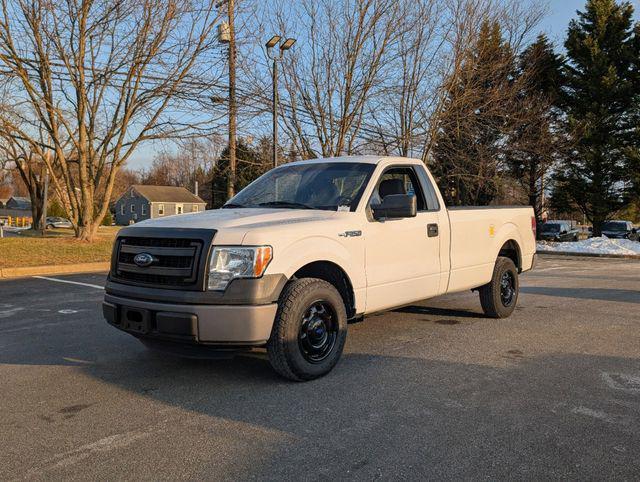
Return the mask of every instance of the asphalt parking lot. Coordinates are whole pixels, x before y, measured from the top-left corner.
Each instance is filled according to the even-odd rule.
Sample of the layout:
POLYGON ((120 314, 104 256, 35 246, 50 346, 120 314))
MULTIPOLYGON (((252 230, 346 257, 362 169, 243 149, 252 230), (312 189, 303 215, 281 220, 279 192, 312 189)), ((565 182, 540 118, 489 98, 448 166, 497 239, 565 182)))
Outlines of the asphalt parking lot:
POLYGON ((54 277, 79 284, 32 278, 0 282, 0 479, 267 479, 534 479, 638 479, 640 467, 640 261, 553 257, 541 259, 537 271, 523 276, 518 311, 508 320, 483 319, 476 293, 451 295, 372 317, 351 326, 343 361, 325 378, 300 385, 281 380, 271 370, 264 354, 244 355, 228 361, 198 361, 169 358, 149 352, 137 340, 105 324, 100 312, 104 274, 54 277))

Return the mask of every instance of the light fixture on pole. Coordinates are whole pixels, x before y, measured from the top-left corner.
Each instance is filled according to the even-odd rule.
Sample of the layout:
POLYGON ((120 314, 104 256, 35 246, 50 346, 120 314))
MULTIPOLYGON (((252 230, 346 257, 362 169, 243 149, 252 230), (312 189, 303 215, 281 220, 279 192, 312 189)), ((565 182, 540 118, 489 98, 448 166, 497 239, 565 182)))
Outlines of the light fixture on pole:
POLYGON ((265 43, 267 50, 267 56, 273 61, 272 72, 272 85, 273 89, 272 100, 272 113, 273 131, 272 148, 273 166, 277 168, 278 162, 278 124, 277 120, 278 102, 278 86, 277 88, 278 75, 277 64, 283 57, 285 51, 290 49, 295 43, 296 39, 292 38, 288 38, 282 41, 282 37, 278 35, 275 35, 265 43), (279 52, 274 54, 273 50, 279 43, 279 52))

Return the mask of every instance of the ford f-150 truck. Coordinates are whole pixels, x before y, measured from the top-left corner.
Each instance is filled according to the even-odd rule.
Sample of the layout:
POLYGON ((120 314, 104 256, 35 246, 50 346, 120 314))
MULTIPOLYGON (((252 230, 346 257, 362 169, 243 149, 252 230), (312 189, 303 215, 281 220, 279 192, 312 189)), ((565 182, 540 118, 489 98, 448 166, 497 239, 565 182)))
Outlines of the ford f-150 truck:
POLYGON ((535 259, 535 219, 531 207, 468 207, 447 209, 432 177, 421 160, 393 157, 364 156, 309 160, 285 164, 266 173, 229 200, 221 209, 149 220, 121 229, 115 243, 103 307, 104 317, 112 325, 135 336, 150 347, 189 356, 214 355, 265 346, 272 366, 280 375, 292 380, 310 380, 328 373, 339 360, 346 340, 348 322, 362 319, 365 315, 460 290, 478 290, 482 308, 487 317, 509 317, 517 304, 520 273, 532 269, 535 259))

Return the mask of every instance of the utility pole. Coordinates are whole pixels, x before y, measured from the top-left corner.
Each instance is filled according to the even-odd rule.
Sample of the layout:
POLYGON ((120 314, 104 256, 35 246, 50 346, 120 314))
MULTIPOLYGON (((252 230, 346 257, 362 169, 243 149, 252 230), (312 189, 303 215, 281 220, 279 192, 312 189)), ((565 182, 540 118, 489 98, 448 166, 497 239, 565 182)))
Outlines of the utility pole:
POLYGON ((234 20, 234 0, 227 0, 229 29, 229 89, 228 93, 229 99, 229 132, 228 136, 229 152, 229 169, 227 183, 227 195, 228 199, 232 198, 235 194, 236 172, 236 99, 235 95, 236 91, 236 71, 236 50, 234 20))

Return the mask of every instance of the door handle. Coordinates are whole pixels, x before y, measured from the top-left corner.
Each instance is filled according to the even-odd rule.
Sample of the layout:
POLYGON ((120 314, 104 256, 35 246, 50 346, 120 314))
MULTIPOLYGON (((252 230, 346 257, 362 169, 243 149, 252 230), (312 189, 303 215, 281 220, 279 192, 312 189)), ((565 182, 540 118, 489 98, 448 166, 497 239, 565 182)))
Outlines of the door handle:
POLYGON ((438 224, 434 223, 432 223, 427 225, 427 233, 428 237, 434 237, 438 236, 438 224))

